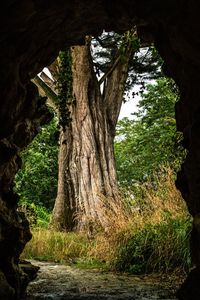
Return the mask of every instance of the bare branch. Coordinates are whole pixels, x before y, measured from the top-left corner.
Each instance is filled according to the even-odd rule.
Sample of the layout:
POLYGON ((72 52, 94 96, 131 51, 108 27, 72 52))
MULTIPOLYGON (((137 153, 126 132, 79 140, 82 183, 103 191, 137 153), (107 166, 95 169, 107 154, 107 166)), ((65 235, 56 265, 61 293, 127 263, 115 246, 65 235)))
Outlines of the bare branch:
POLYGON ((40 77, 44 81, 46 85, 48 85, 51 89, 52 90, 56 93, 55 90, 55 81, 52 80, 45 72, 41 72, 40 77))
POLYGON ((120 55, 118 55, 114 62, 106 73, 101 77, 99 81, 99 85, 101 85, 106 79, 113 71, 117 65, 120 59, 120 55))
POLYGON ((44 94, 45 94, 49 101, 48 102, 49 105, 56 111, 57 111, 56 104, 58 100, 58 96, 57 95, 43 80, 37 75, 34 79, 31 80, 36 84, 40 91, 41 89, 44 94))
POLYGON ((48 69, 51 74, 52 77, 54 81, 57 81, 59 72, 59 58, 57 58, 49 67, 48 65, 48 69))

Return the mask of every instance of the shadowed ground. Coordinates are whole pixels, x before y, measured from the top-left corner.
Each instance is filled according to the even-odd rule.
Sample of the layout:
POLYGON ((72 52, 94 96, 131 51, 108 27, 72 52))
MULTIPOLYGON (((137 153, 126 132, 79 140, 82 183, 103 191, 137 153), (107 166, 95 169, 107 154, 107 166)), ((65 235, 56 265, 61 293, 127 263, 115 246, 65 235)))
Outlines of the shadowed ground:
POLYGON ((34 261, 33 263, 39 266, 40 270, 37 279, 30 283, 28 290, 28 300, 51 299, 58 300, 85 299, 122 299, 138 300, 163 299, 176 299, 174 293, 177 286, 174 282, 159 277, 155 275, 147 276, 137 276, 117 275, 112 273, 102 272, 98 270, 83 270, 75 267, 34 261))

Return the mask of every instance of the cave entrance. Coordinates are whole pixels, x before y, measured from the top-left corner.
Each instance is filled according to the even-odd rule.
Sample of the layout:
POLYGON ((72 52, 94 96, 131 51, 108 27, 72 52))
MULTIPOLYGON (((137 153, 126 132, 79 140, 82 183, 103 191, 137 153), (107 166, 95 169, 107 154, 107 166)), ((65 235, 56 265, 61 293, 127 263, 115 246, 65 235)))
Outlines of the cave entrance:
MULTIPOLYGON (((185 276, 180 276, 180 272, 186 273, 191 265, 187 238, 191 223, 186 207, 174 183, 176 170, 180 167, 184 154, 180 142, 181 136, 176 133, 174 106, 178 98, 178 91, 175 83, 161 75, 159 58, 153 47, 137 53, 136 61, 130 61, 141 70, 138 82, 141 86, 141 98, 139 102, 139 108, 134 119, 123 119, 118 124, 115 148, 118 166, 118 175, 123 192, 123 196, 118 194, 118 198, 102 196, 95 209, 99 209, 93 220, 91 215, 76 215, 76 227, 80 217, 82 225, 77 234, 77 228, 63 227, 67 224, 62 221, 67 214, 65 210, 65 204, 61 203, 61 210, 63 214, 59 219, 62 223, 52 229, 53 224, 51 218, 51 229, 47 229, 57 192, 57 165, 58 147, 70 148, 72 152, 62 152, 59 164, 66 167, 61 187, 62 196, 69 196, 69 191, 64 195, 63 189, 67 190, 68 186, 63 187, 64 182, 68 185, 71 179, 68 172, 76 164, 67 165, 63 164, 63 159, 71 157, 74 147, 77 151, 78 145, 72 147, 67 144, 74 140, 73 132, 80 133, 73 123, 80 115, 81 131, 84 126, 84 122, 89 114, 93 114, 91 107, 86 107, 88 113, 83 116, 78 110, 79 105, 83 106, 85 99, 86 103, 99 105, 95 98, 83 98, 81 103, 77 102, 79 96, 75 95, 73 101, 69 102, 64 99, 64 104, 70 108, 63 110, 63 103, 59 103, 56 79, 61 75, 55 73, 59 69, 58 60, 51 65, 48 72, 43 71, 34 81, 38 86, 41 94, 48 96, 51 109, 54 109, 54 117, 48 125, 42 128, 33 143, 24 154, 26 162, 24 169, 17 174, 17 187, 22 199, 22 210, 25 210, 33 228, 33 239, 27 246, 24 254, 26 258, 37 258, 62 262, 75 266, 90 268, 107 269, 135 274, 141 279, 146 273, 159 272, 166 272, 165 280, 167 285, 167 277, 174 276, 176 282, 170 286, 174 291, 185 276), (66 127, 63 126, 63 113, 69 114, 71 119, 66 127), (177 273, 172 275, 174 268, 177 273), (49 72, 54 71, 54 77, 49 72), (60 124, 58 118, 62 116, 60 124), (63 229, 69 232, 64 234, 63 229)), ((40 263, 43 274, 38 275, 45 278, 47 287, 45 291, 46 296, 54 292, 48 290, 51 279, 45 275, 50 269, 54 272, 49 276, 56 276, 56 287, 52 282, 50 286, 58 290, 54 293, 62 293, 60 289, 59 272, 63 270, 63 266, 47 263, 40 263)), ((71 50, 81 58, 74 62, 81 65, 81 71, 75 75, 83 79, 86 74, 82 74, 83 66, 80 62, 87 58, 86 53, 87 46, 76 46, 71 50)), ((73 76, 65 64, 65 69, 60 68, 69 83, 72 78, 82 84, 78 78, 73 76)), ((131 76, 136 83, 137 72, 131 68, 128 75, 128 89, 131 83, 131 76)), ((155 282, 157 287, 155 291, 150 289, 150 295, 159 294, 158 287, 160 283, 158 279, 161 275, 157 275, 155 282)), ((69 280, 76 271, 78 276, 83 276, 77 270, 64 268, 65 272, 69 272, 69 280)), ((30 294, 41 288, 38 284, 38 279, 30 289, 30 294)), ((91 152, 98 151, 99 144, 93 150, 89 149, 86 158, 91 160, 91 152)), ((97 65, 95 60, 96 66, 92 65, 92 73, 85 62, 91 79, 97 65)), ((88 81, 91 95, 95 90, 95 85, 88 81)), ((61 59, 69 59, 69 52, 62 53, 61 59)), ((106 71, 110 76, 115 70, 112 65, 106 71)), ((80 134, 78 142, 83 149, 83 141, 80 134)), ((107 93, 98 87, 101 97, 107 93)), ((65 89, 69 89, 62 77, 62 83, 65 89)), ((115 89, 120 87, 121 82, 115 82, 115 89)), ((146 287, 151 279, 151 274, 145 282, 146 287)), ((76 157, 76 163, 80 160, 86 157, 76 157)), ((69 93, 61 90, 65 97, 69 93)), ((84 170, 84 174, 90 175, 89 171, 84 170)), ((120 60, 116 57, 113 64, 120 60)), ((164 293, 170 294, 167 288, 164 293)), ((129 297, 130 292, 123 297, 129 297)), ((136 93, 129 89, 129 93, 136 93)), ((66 204, 68 211, 70 204, 66 204)), ((104 100, 104 106, 106 98, 99 98, 104 100)), ((121 64, 127 63, 122 60, 121 64)), ((108 61, 104 60, 103 65, 108 61)), ((117 42, 120 46, 118 37, 117 42)))
POLYGON ((148 43, 153 40, 164 61, 164 67, 165 73, 174 79, 181 92, 181 98, 176 107, 177 129, 184 134, 184 146, 189 152, 178 176, 176 184, 187 204, 190 213, 194 219, 191 237, 191 249, 193 261, 197 267, 191 273, 179 296, 180 299, 199 299, 200 295, 198 282, 200 261, 199 257, 200 249, 199 237, 200 233, 199 211, 200 161, 199 142, 200 138, 199 109, 199 38, 200 26, 198 21, 199 3, 195 1, 183 1, 182 5, 177 1, 170 1, 160 4, 156 1, 152 1, 151 5, 147 5, 146 1, 103 1, 94 1, 88 4, 78 1, 60 1, 60 3, 49 1, 48 5, 43 2, 29 0, 25 2, 16 0, 3 3, 1 14, 2 33, 1 54, 1 75, 0 144, 0 185, 1 189, 0 198, 1 242, 0 253, 0 269, 1 281, 0 298, 5 299, 20 299, 27 282, 26 278, 22 276, 18 266, 19 255, 30 236, 27 224, 22 215, 16 211, 18 198, 13 191, 13 179, 21 164, 18 153, 27 146, 36 134, 40 125, 46 123, 51 117, 44 104, 38 96, 38 91, 30 81, 30 78, 34 78, 43 68, 54 60, 59 50, 64 47, 67 41, 68 45, 83 43, 83 37, 89 33, 97 36, 103 28, 124 31, 137 24, 140 38, 148 43))

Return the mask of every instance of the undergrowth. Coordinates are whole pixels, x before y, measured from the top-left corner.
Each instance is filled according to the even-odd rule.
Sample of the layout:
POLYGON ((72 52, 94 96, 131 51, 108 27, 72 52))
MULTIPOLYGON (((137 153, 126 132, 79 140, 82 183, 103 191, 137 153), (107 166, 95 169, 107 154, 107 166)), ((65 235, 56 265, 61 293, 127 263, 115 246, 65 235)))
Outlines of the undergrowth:
POLYGON ((32 258, 62 262, 78 263, 80 267, 105 267, 111 270, 118 271, 124 271, 132 273, 163 272, 170 272, 176 269, 187 272, 191 266, 188 241, 191 225, 191 220, 183 200, 174 183, 174 177, 173 172, 169 169, 165 169, 160 176, 156 178, 153 185, 149 183, 140 187, 139 197, 134 197, 124 200, 123 202, 119 199, 114 201, 111 199, 105 204, 106 199, 102 198, 102 204, 99 208, 104 218, 105 227, 99 224, 100 229, 89 239, 86 233, 71 233, 57 232, 43 228, 37 224, 33 226, 33 237, 26 247, 23 256, 27 258, 32 258))
POLYGON ((31 241, 27 245, 23 253, 23 257, 28 259, 32 259, 32 258, 40 260, 60 262, 75 263, 79 257, 85 257, 89 246, 88 241, 85 235, 74 233, 67 233, 54 231, 43 228, 34 228, 32 232, 33 232, 33 236, 31 241))

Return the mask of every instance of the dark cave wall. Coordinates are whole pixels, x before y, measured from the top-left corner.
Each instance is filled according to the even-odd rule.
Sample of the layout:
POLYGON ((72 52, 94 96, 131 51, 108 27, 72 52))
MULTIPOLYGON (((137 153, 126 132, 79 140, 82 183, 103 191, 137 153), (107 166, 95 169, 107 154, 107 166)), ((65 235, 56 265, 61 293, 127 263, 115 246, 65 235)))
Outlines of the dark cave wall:
POLYGON ((22 299, 24 291, 29 279, 27 275, 18 267, 19 256, 31 236, 28 224, 23 215, 16 211, 18 198, 13 191, 13 181, 15 174, 20 167, 21 161, 18 155, 21 150, 26 147, 37 133, 41 124, 48 122, 51 117, 45 106, 45 99, 40 98, 36 87, 29 80, 56 58, 59 50, 67 45, 83 43, 86 33, 99 34, 103 28, 126 30, 132 22, 127 14, 114 26, 114 21, 117 14, 121 13, 122 6, 119 0, 115 10, 105 5, 106 1, 96 1, 36 0, 8 0, 1 3, 0 16, 0 61, 1 65, 0 72, 0 92, 1 96, 0 105, 0 299, 22 299))
POLYGON ((178 175, 177 186, 181 191, 191 213, 194 218, 194 223, 191 241, 192 256, 197 267, 191 274, 179 293, 179 299, 200 299, 200 288, 197 280, 200 275, 200 138, 200 49, 200 29, 199 14, 200 8, 197 0, 169 0, 162 1, 154 0, 150 1, 144 0, 121 1, 117 0, 84 0, 9 0, 1 2, 0 17, 0 60, 1 64, 0 73, 0 90, 1 94, 0 107, 0 299, 22 299, 23 291, 28 281, 28 277, 18 268, 18 258, 26 243, 31 237, 27 222, 22 215, 16 211, 18 198, 13 192, 13 179, 21 163, 18 153, 27 145, 37 133, 40 125, 50 120, 51 116, 46 108, 44 99, 39 97, 37 89, 30 81, 43 67, 50 64, 55 58, 59 50, 67 45, 80 44, 86 34, 100 34, 102 29, 124 31, 136 24, 141 38, 146 41, 154 41, 164 61, 164 69, 166 74, 174 78, 181 90, 181 99, 176 108, 177 128, 184 133, 184 143, 189 152, 181 171, 178 175))
POLYGON ((183 144, 188 153, 180 171, 177 175, 176 186, 181 192, 183 197, 187 204, 189 211, 193 218, 193 226, 190 238, 190 245, 192 260, 196 268, 192 270, 187 279, 180 289, 177 294, 178 299, 186 300, 195 300, 200 299, 200 211, 200 83, 200 28, 199 16, 200 6, 199 1, 189 1, 184 3, 183 7, 178 7, 178 13, 176 13, 176 18, 170 18, 161 23, 160 28, 157 32, 154 37, 155 44, 165 62, 163 68, 166 74, 174 79, 179 87, 180 93, 180 99, 175 108, 177 125, 177 130, 182 132, 184 137, 183 144))

